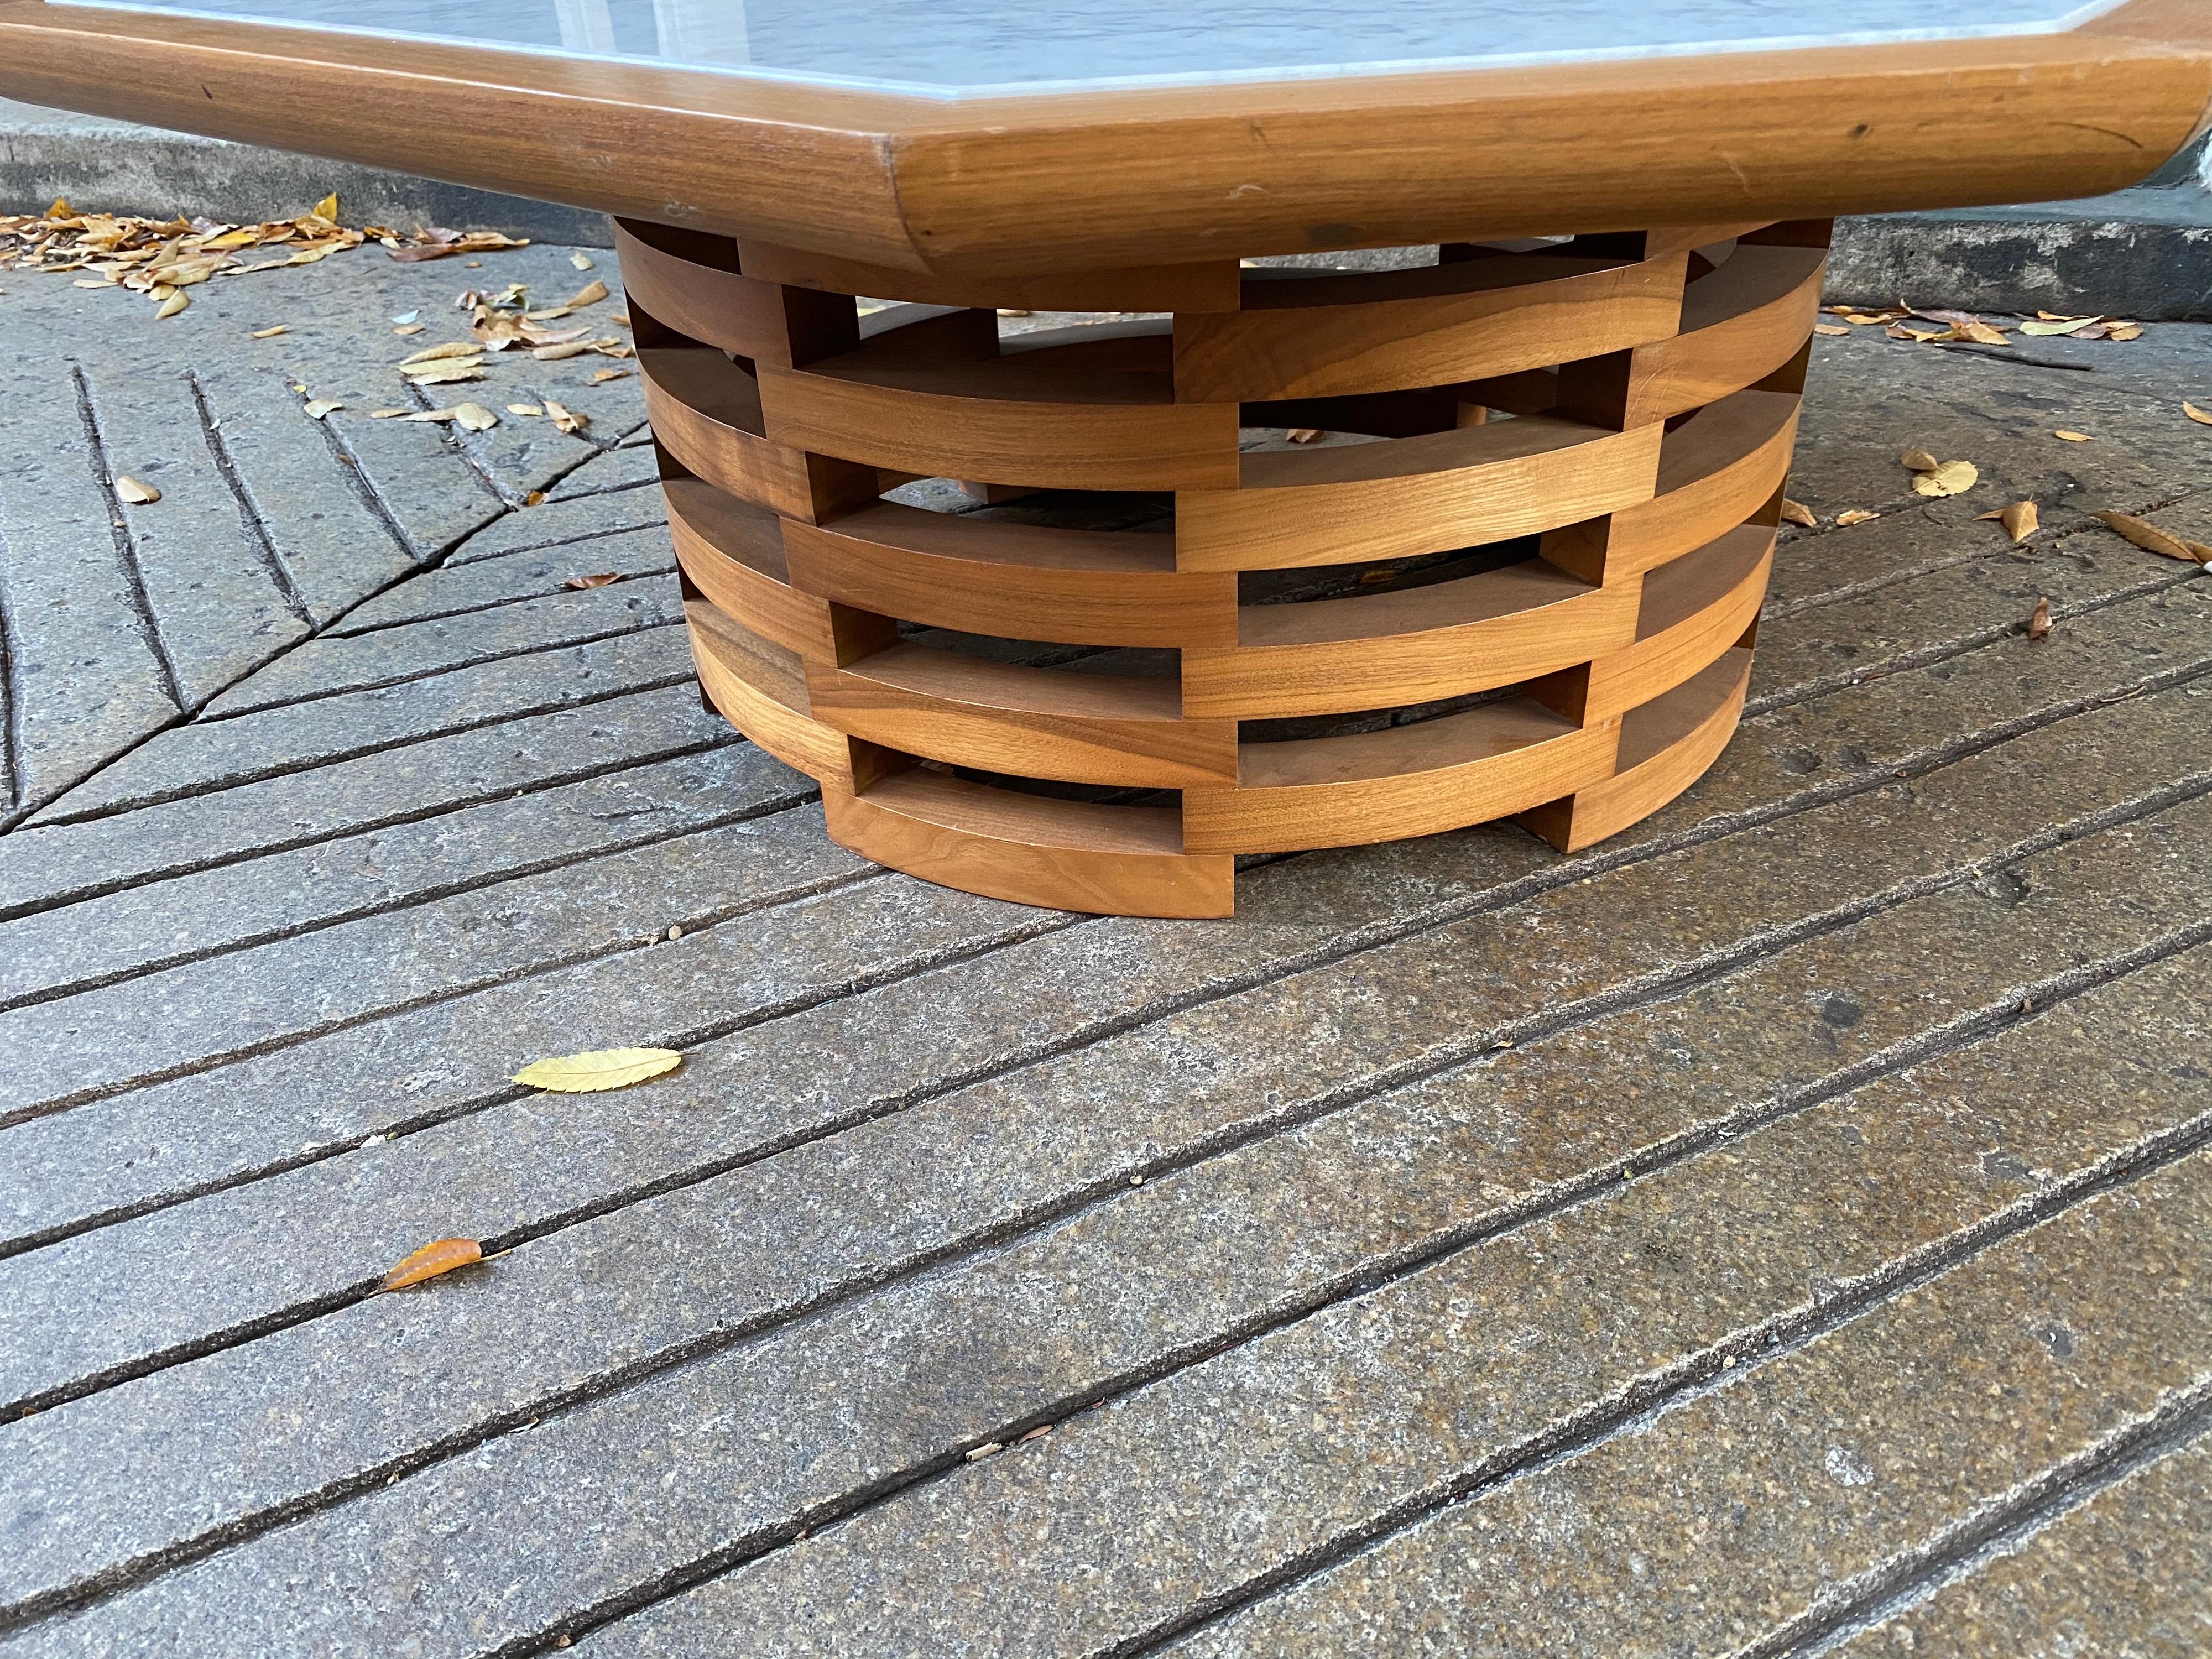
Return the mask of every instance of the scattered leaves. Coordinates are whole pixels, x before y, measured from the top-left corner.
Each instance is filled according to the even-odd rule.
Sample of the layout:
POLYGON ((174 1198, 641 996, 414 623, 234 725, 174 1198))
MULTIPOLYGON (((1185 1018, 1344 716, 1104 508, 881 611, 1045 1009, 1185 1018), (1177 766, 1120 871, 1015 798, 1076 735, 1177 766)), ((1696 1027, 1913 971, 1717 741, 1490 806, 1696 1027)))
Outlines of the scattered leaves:
MULTIPOLYGON (((581 591, 594 589, 614 584, 623 579, 621 573, 606 572, 572 577, 565 580, 562 585, 565 588, 581 591)), ((677 928, 671 927, 671 937, 681 937, 677 928)))
POLYGON ((420 363, 454 358, 480 356, 481 345, 468 342, 450 342, 418 351, 402 361, 402 368, 420 363))
POLYGON ((1818 523, 1817 515, 1808 507, 1785 497, 1781 504, 1780 515, 1783 520, 1805 527, 1816 527, 1818 523))
POLYGON ((683 1060, 680 1052, 661 1048, 627 1048, 589 1052, 533 1062, 514 1075, 511 1080, 551 1092, 591 1092, 629 1086, 673 1070, 683 1060))
POLYGON ((481 1242, 465 1238, 447 1238, 430 1243, 409 1254, 383 1276, 381 1288, 389 1291, 412 1285, 483 1260, 481 1242))
POLYGON ((127 476, 118 476, 114 481, 114 489, 118 498, 125 502, 137 505, 150 504, 160 501, 163 497, 159 489, 127 476))
POLYGON ((265 339, 289 333, 289 325, 279 324, 263 329, 252 331, 251 337, 257 339, 265 339))
POLYGON ((404 372, 412 384, 423 386, 461 382, 483 378, 482 358, 459 358, 404 372))
POLYGON ((603 280, 595 279, 565 302, 566 309, 575 309, 595 304, 608 298, 611 291, 603 280))
POLYGON ((309 418, 320 421, 329 414, 345 407, 341 401, 333 399, 312 399, 302 405, 303 411, 309 418))
POLYGON ((468 432, 482 432, 499 425, 499 416, 491 410, 472 402, 466 402, 454 407, 453 414, 454 423, 468 432))
POLYGON ((2026 638, 2032 642, 2040 642, 2047 640, 2051 631, 2051 618, 2050 601, 2047 597, 2040 597, 2025 626, 2026 638))
POLYGON ((1972 463, 1963 460, 1944 462, 1933 470, 1918 473, 1912 482, 1916 494, 1931 497, 1945 497, 1960 494, 1972 488, 1978 481, 1978 471, 1972 463))
POLYGON ((2212 425, 2212 414, 2187 401, 2184 401, 2182 407, 2184 413, 2190 420, 2203 424, 2212 425))
POLYGON ((1978 514, 1978 520, 1995 520, 1999 522, 2014 544, 2020 544, 2039 527, 2038 509, 2033 501, 2021 501, 1997 510, 1978 514))
POLYGON ((443 227, 418 228, 416 239, 407 241, 387 231, 379 238, 393 260, 410 263, 423 262, 459 255, 517 248, 529 246, 527 239, 513 239, 494 232, 460 233, 443 227))
POLYGON ((549 399, 544 405, 546 415, 552 420, 556 430, 565 434, 579 434, 589 424, 589 417, 582 413, 571 410, 562 404, 549 399))
POLYGON ((2100 511, 2093 514, 2109 528, 2138 547, 2178 561, 2202 563, 2212 562, 2212 546, 2184 539, 2134 516, 2111 511, 2100 511))
POLYGON ((2061 429, 2054 431, 2053 436, 2060 440, 2071 442, 2084 442, 2094 441, 2089 434, 2070 430, 2061 429))
POLYGON ((1846 527, 1875 520, 1881 515, 1878 513, 1853 508, 1838 514, 1836 522, 1838 526, 1846 527))

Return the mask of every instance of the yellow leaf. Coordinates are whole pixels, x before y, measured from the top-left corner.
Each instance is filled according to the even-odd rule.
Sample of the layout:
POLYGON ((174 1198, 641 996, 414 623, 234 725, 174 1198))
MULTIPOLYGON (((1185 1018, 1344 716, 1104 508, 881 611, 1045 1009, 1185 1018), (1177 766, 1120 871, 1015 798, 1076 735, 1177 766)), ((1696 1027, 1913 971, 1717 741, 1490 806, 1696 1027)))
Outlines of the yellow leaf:
POLYGON ((1997 520, 2007 532, 2014 544, 2017 544, 2036 532, 2039 524, 2037 507, 2033 501, 2021 501, 1999 509, 1977 515, 1978 520, 1997 520))
POLYGON ((1934 471, 1942 463, 1931 453, 1917 448, 1908 448, 1900 454, 1899 460, 1903 465, 1915 471, 1934 471))
POLYGON ((546 415, 552 420, 557 430, 565 434, 579 434, 589 422, 589 416, 571 410, 561 404, 549 399, 544 404, 546 415))
POLYGON ((536 404, 519 403, 511 403, 507 405, 507 412, 522 416, 539 416, 544 413, 543 407, 536 404))
POLYGON ((2099 511, 2093 515, 2117 533, 2140 548, 2183 562, 2205 562, 2186 541, 2131 515, 2109 511, 2099 511))
POLYGON ((2012 343, 2001 330, 1982 322, 1975 321, 1954 325, 1954 331, 1962 338, 1984 344, 2008 347, 2012 343))
POLYGON ((2089 434, 2074 431, 2062 429, 2055 431, 2053 434, 2056 438, 2070 442, 2086 442, 2094 441, 2089 434))
POLYGON ((289 333, 289 325, 280 324, 264 329, 252 331, 251 337, 257 339, 264 339, 289 333))
POLYGON ((2111 340, 2123 342, 2139 338, 2144 331, 2141 325, 2131 322, 2117 322, 2110 326, 2106 337, 2111 340))
POLYGON ((585 343, 579 340, 532 348, 531 355, 535 360, 550 362, 564 360, 583 354, 592 349, 585 343))
POLYGON ((483 379, 481 359, 461 359, 451 362, 431 364, 406 373, 412 385, 425 386, 483 379))
POLYGON ((2101 319, 2095 316, 2071 319, 2045 319, 2021 323, 2020 331, 2026 335, 2043 337, 2068 335, 2101 319))
POLYGON ((588 256, 580 250, 571 253, 570 261, 573 267, 579 270, 586 270, 593 268, 593 263, 588 256))
POLYGON ((76 217, 76 212, 65 197, 58 196, 46 210, 45 217, 49 220, 71 219, 76 217))
POLYGON ((411 1252, 382 1277, 381 1288, 389 1291, 416 1284, 483 1260, 482 1244, 475 1239, 450 1238, 436 1241, 411 1252))
POLYGON ((1961 459, 1943 463, 1932 471, 1917 474, 1912 481, 1915 492, 1925 496, 1942 497, 1958 495, 1973 487, 1978 480, 1978 471, 1973 464, 1961 459))
POLYGON ((604 281, 595 279, 565 302, 568 308, 577 308, 594 304, 609 297, 610 291, 604 281))
POLYGON ((1815 333, 1826 336, 1848 336, 1853 331, 1849 326, 1824 324, 1815 324, 1814 329, 1815 333))
POLYGON ((466 431, 479 433, 499 425, 499 416, 487 407, 468 401, 455 407, 453 416, 455 423, 466 431))
POLYGON ((404 337, 415 335, 425 331, 425 325, 416 323, 395 326, 392 331, 397 336, 404 337))
POLYGON ((2202 424, 2212 425, 2212 414, 2185 400, 2182 405, 2183 410, 2189 419, 2202 424))
POLYGON ((1838 515, 1836 522, 1840 526, 1849 526, 1871 521, 1880 517, 1879 514, 1861 509, 1850 509, 1838 515))
POLYGON ((343 408, 343 402, 331 399, 313 399, 303 404, 303 410, 311 419, 322 420, 330 413, 343 408))
POLYGON ((339 211, 339 199, 337 191, 332 191, 321 199, 313 209, 314 216, 334 223, 337 221, 339 211))
POLYGON ((1816 527, 1818 523, 1817 517, 1810 507, 1785 497, 1781 504, 1780 515, 1784 521, 1807 527, 1816 527))
POLYGON ((634 371, 625 368, 603 368, 592 373, 590 383, 598 384, 628 377, 634 371))
POLYGON ((415 364, 452 358, 475 356, 482 354, 482 344, 473 342, 450 342, 416 352, 402 362, 403 368, 415 364))
POLYGON ((166 319, 181 312, 188 307, 190 302, 188 296, 179 291, 172 291, 157 307, 155 315, 157 319, 166 319))
POLYGON ((538 1060, 513 1076, 513 1081, 552 1092, 590 1092, 629 1086, 676 1069, 683 1057, 680 1052, 660 1048, 624 1048, 538 1060))
POLYGON ((161 492, 156 488, 126 476, 118 476, 114 482, 115 491, 119 499, 129 504, 151 504, 162 500, 161 492))

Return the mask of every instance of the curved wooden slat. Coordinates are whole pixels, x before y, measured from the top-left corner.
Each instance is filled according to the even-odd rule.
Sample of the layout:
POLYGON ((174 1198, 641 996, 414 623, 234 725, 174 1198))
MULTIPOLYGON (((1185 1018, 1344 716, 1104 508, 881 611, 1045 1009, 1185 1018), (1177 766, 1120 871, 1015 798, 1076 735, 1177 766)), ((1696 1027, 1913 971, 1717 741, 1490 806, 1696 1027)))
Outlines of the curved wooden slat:
POLYGON ((1747 647, 1731 647, 1697 675, 1623 717, 1615 776, 1521 816, 1521 822, 1563 852, 1573 853, 1621 831, 1679 796, 1707 771, 1724 749, 1739 723, 1747 687, 1752 653, 1747 647))
POLYGON ((728 240, 635 221, 616 221, 615 238, 627 301, 681 335, 749 358, 785 365, 851 350, 860 343, 857 312, 853 298, 763 282, 738 273, 735 245, 728 240))
POLYGON ((1172 918, 1224 917, 1233 910, 1233 859, 1226 854, 1186 854, 1175 808, 1092 805, 1050 799, 914 769, 877 781, 859 795, 830 786, 823 795, 830 833, 842 845, 892 868, 947 886, 1018 902, 1075 911, 1172 918))
POLYGON ((916 363, 871 343, 855 352, 799 369, 761 367, 760 392, 767 434, 789 448, 830 452, 881 467, 1009 484, 1121 490, 1228 488, 1237 481, 1237 407, 1234 404, 1176 404, 1170 371, 1170 344, 1164 334, 1115 332, 1085 330, 981 359, 916 363))
POLYGON ((875 498, 883 486, 875 468, 771 442, 764 435, 756 380, 710 347, 645 348, 637 356, 654 439, 687 470, 732 495, 807 521, 854 509, 875 498))
POLYGON ((1637 640, 1630 647, 1591 663, 1583 714, 1589 721, 1613 718, 1651 701, 1701 671, 1735 643, 1757 618, 1771 569, 1775 531, 1767 526, 1747 524, 1644 577, 1637 640))
POLYGON ((1176 682, 1003 664, 923 646, 901 643, 840 671, 817 661, 806 665, 811 714, 851 735, 908 753, 993 772, 1083 783, 1164 787, 1224 783, 1237 775, 1236 729, 1233 721, 1183 720, 1176 682))
POLYGON ((1183 709, 1190 716, 1284 717, 1394 707, 1455 696, 1534 678, 1622 649, 1633 641, 1639 598, 1634 582, 1595 588, 1538 559, 1451 580, 1388 593, 1248 607, 1241 613, 1238 643, 1229 647, 1183 651, 1183 709))
POLYGON ((705 602, 690 601, 685 606, 694 659, 702 690, 718 711, 757 745, 781 760, 824 783, 850 780, 850 749, 844 734, 811 718, 803 668, 797 659, 773 642, 749 634, 705 602))
POLYGON ((836 648, 826 599, 794 590, 788 583, 783 546, 783 520, 768 510, 740 502, 696 477, 665 480, 664 495, 678 565, 687 578, 716 608, 749 629, 801 656, 834 656, 836 648))
POLYGON ((1629 264, 1558 255, 1504 255, 1395 271, 1246 282, 1240 311, 1176 315, 1175 377, 1178 397, 1200 402, 1321 397, 1408 389, 1508 374, 1626 349, 1670 336, 1676 327, 1684 268, 1680 254, 1629 264))
POLYGON ((1515 698, 1417 725, 1359 734, 1241 746, 1239 786, 1233 790, 1190 789, 1184 795, 1184 845, 1191 850, 1260 852, 1364 844, 1443 831, 1524 811, 1601 781, 1612 774, 1619 725, 1610 721, 1583 728, 1527 698, 1515 698))
POLYGON ((1630 407, 1633 422, 1662 420, 1716 401, 1757 383, 1784 365, 1803 345, 1817 317, 1826 251, 1816 247, 1741 244, 1726 264, 1686 290, 1679 335, 1636 352, 1631 373, 1630 407))
POLYGON ((782 538, 794 585, 807 592, 915 622, 963 631, 1065 643, 1164 647, 1226 642, 1235 637, 1237 592, 1235 574, 1176 571, 1173 537, 1158 533, 1067 530, 925 511, 892 502, 880 502, 821 526, 786 524, 782 538))
POLYGON ((1177 561, 1182 569, 1270 568, 1342 563, 1407 556, 1504 540, 1614 512, 1651 496, 1662 432, 1656 425, 1617 433, 1535 415, 1498 423, 1373 443, 1244 456, 1238 489, 1187 489, 1177 495, 1177 561))
POLYGON ((878 265, 739 237, 737 244, 743 271, 767 282, 879 299, 968 307, 1097 313, 1173 313, 1188 310, 1213 311, 1233 307, 1237 301, 1239 268, 1234 260, 1031 276, 943 276, 878 265))

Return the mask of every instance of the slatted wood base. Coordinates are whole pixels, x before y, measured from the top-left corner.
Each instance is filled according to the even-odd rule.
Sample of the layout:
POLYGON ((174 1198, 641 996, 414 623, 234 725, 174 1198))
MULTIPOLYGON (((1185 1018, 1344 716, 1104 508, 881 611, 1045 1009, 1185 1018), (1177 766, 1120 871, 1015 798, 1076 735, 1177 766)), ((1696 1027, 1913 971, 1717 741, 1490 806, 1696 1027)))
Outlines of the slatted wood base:
POLYGON ((1739 718, 1792 445, 1828 229, 1825 222, 1615 234, 1552 244, 1447 245, 1437 266, 1380 274, 1200 266, 1039 279, 997 297, 1025 308, 1174 313, 1002 337, 992 310, 945 304, 924 278, 628 222, 619 247, 705 697, 751 738, 822 782, 831 835, 883 864, 980 893, 1057 908, 1169 917, 1229 915, 1236 854, 1369 843, 1511 817, 1567 851, 1619 832, 1685 790, 1721 753, 1739 718), (979 501, 1083 490, 1173 504, 1171 531, 1060 528, 1073 514, 931 512, 884 495, 922 477, 955 479, 979 501), (1266 435, 1303 427, 1329 441, 1291 446, 1266 435))

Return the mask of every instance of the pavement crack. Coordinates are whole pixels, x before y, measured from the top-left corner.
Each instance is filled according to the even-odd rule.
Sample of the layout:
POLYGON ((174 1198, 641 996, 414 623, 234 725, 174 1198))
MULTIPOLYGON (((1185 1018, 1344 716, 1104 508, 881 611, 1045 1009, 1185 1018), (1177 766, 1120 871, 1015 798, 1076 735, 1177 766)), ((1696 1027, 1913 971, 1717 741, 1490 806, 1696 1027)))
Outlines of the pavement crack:
MULTIPOLYGON (((434 556, 417 542, 383 495, 338 426, 327 419, 313 422, 321 431, 341 473, 356 495, 408 558, 419 567, 434 562, 434 556)), ((283 384, 287 402, 293 395, 289 380, 283 384)))
POLYGON ((204 445, 216 468, 234 499, 246 538, 278 589, 290 611, 313 632, 316 625, 313 611, 289 566, 272 538, 265 520, 236 466, 210 404, 204 382, 197 370, 188 369, 183 376, 193 403, 204 445))
POLYGON ((23 770, 21 709, 24 690, 19 665, 21 648, 9 588, 8 576, 11 555, 3 525, 0 526, 0 775, 6 793, 8 821, 0 824, 0 833, 12 828, 15 814, 21 810, 29 787, 23 770))

